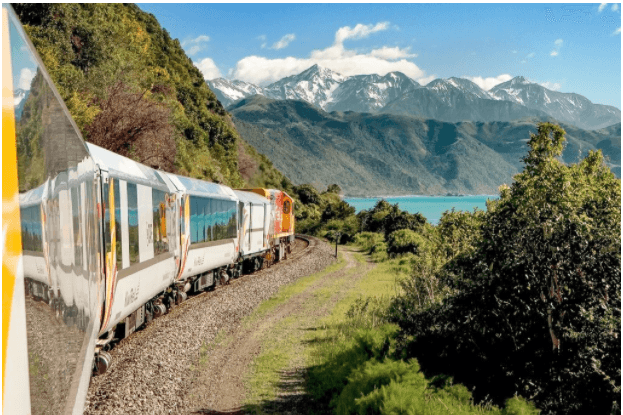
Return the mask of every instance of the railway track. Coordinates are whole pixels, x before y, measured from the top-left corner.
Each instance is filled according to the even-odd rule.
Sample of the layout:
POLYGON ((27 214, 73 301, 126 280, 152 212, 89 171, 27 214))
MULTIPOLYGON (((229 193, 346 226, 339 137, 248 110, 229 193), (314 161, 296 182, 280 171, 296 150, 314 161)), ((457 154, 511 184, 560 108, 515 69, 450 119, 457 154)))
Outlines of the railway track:
POLYGON ((245 317, 251 313, 260 303, 275 294, 281 286, 321 270, 334 261, 333 248, 315 238, 297 236, 294 249, 287 259, 269 267, 241 277, 210 292, 204 292, 189 298, 129 337, 119 342, 110 352, 113 359, 110 368, 105 374, 92 378, 85 407, 85 414, 144 414, 190 413, 195 398, 202 393, 196 382, 199 363, 221 332, 225 334, 237 328, 245 317))
MULTIPOLYGON (((227 289, 225 287, 239 284, 243 284, 250 279, 259 274, 281 264, 299 259, 305 255, 308 254, 307 249, 316 245, 318 240, 302 235, 296 235, 294 247, 291 254, 288 255, 287 259, 275 263, 268 267, 265 266, 261 269, 257 271, 243 275, 237 278, 231 279, 227 284, 223 285, 218 284, 213 291, 204 291, 200 293, 190 294, 187 299, 183 304, 187 303, 190 300, 207 296, 217 290, 227 289)), ((173 305, 175 306, 167 312, 167 314, 177 306, 173 305)))

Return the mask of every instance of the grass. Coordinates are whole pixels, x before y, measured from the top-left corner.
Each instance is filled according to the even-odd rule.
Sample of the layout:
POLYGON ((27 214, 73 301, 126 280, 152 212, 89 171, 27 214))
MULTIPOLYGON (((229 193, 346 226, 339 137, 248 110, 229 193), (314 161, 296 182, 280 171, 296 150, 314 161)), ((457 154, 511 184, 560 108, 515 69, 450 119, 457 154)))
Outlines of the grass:
POLYGON ((296 302, 293 312, 262 332, 262 351, 254 360, 246 380, 247 393, 244 410, 257 414, 281 412, 278 405, 284 403, 284 396, 292 390, 284 379, 284 374, 304 372, 295 379, 296 393, 308 395, 307 404, 297 410, 312 413, 334 413, 338 414, 371 413, 398 414, 477 414, 530 415, 539 413, 531 404, 517 398, 507 401, 506 407, 501 409, 490 405, 474 405, 469 391, 463 385, 454 385, 451 378, 441 376, 427 380, 420 370, 416 359, 404 360, 398 356, 396 338, 398 327, 386 322, 385 313, 392 299, 401 294, 399 280, 412 274, 412 256, 407 255, 378 263, 371 267, 363 253, 351 252, 356 266, 345 271, 346 261, 342 251, 339 261, 322 271, 283 288, 272 298, 263 303, 245 322, 249 327, 262 321, 280 306, 292 301, 296 302))
POLYGON ((282 286, 276 294, 267 300, 261 303, 259 307, 248 317, 245 319, 244 323, 245 327, 249 327, 260 320, 271 311, 275 309, 279 305, 283 304, 294 296, 303 292, 315 282, 326 275, 337 271, 345 267, 346 263, 342 255, 340 254, 336 263, 330 265, 321 272, 305 277, 299 279, 296 283, 282 286))

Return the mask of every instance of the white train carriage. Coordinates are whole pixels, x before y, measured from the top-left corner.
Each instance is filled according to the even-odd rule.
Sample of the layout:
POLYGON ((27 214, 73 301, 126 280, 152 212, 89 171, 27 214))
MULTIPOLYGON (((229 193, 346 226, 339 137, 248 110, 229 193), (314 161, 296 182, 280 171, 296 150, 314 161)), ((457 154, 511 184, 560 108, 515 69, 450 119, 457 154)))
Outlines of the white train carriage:
POLYGON ((87 144, 91 156, 101 170, 104 217, 105 263, 105 307, 100 334, 110 333, 118 323, 123 323, 119 336, 126 337, 147 320, 166 311, 161 294, 169 289, 174 282, 177 265, 176 260, 179 253, 178 232, 175 197, 175 188, 165 174, 92 144, 87 144))
POLYGON ((237 262, 239 249, 238 236, 238 221, 237 206, 238 200, 233 192, 229 187, 173 174, 166 173, 177 190, 180 209, 180 240, 181 244, 180 259, 180 265, 176 279, 179 283, 186 282, 186 290, 192 287, 196 291, 215 286, 218 279, 225 283, 230 277, 236 277, 240 275, 240 267, 237 262))
POLYGON ((262 267, 264 259, 264 254, 270 249, 268 241, 270 229, 271 217, 271 201, 255 193, 246 191, 234 190, 234 193, 239 201, 239 209, 240 227, 239 231, 240 249, 240 257, 243 259, 247 269, 252 272, 262 267))

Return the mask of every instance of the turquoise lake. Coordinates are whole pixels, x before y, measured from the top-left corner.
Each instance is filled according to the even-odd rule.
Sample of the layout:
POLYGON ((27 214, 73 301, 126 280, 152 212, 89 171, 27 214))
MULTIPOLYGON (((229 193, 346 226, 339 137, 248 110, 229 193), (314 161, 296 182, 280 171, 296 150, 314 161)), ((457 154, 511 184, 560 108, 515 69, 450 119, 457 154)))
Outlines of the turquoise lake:
POLYGON ((398 204, 399 208, 410 213, 421 213, 431 224, 437 224, 443 212, 452 209, 466 211, 473 211, 474 207, 486 211, 486 199, 497 199, 499 195, 477 195, 475 196, 411 196, 364 198, 344 198, 344 200, 355 208, 357 213, 362 210, 371 209, 380 199, 384 199, 391 204, 398 204))

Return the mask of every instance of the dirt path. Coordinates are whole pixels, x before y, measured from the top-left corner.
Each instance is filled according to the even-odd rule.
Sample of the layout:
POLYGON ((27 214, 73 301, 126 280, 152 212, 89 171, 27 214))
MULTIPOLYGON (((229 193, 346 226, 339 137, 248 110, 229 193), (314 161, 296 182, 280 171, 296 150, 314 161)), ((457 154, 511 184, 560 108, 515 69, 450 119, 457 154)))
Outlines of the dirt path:
MULTIPOLYGON (((341 251, 346 265, 339 269, 321 276, 299 293, 292 296, 269 311, 248 328, 240 325, 225 335, 225 339, 206 353, 206 363, 200 366, 200 374, 193 388, 194 392, 201 391, 200 395, 194 397, 195 407, 193 414, 242 414, 247 412, 242 408, 245 398, 245 380, 248 376, 253 361, 268 344, 273 346, 294 333, 310 329, 318 319, 328 314, 356 280, 365 274, 374 265, 359 263, 354 257, 352 251, 347 248, 341 251)), ((295 350, 293 358, 279 374, 281 383, 279 395, 270 411, 274 413, 301 413, 295 408, 306 404, 302 378, 304 359, 302 350, 295 350)), ((299 349, 305 347, 299 342, 294 342, 292 347, 299 349)))

